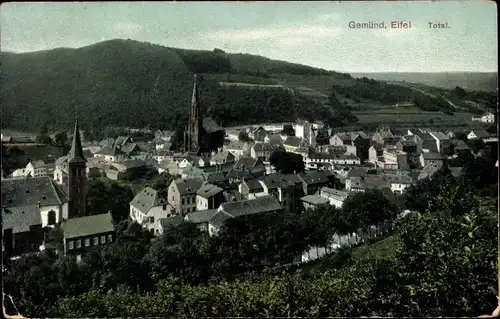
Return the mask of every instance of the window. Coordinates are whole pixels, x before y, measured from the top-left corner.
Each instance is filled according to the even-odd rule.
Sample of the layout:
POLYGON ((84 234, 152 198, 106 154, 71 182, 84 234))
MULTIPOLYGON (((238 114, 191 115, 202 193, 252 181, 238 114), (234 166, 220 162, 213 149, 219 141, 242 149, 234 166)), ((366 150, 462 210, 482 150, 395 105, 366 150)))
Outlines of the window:
POLYGON ((163 204, 163 210, 166 210, 167 205, 165 204, 163 204))
POLYGON ((149 218, 149 223, 154 223, 154 217, 152 216, 150 217, 149 218))
POLYGON ((95 236, 93 242, 94 242, 94 246, 98 245, 99 244, 99 240, 98 236, 95 236))
POLYGON ((76 248, 81 248, 81 239, 79 239, 75 241, 76 243, 76 248))
POLYGON ((85 247, 91 246, 90 245, 90 238, 86 238, 84 239, 85 241, 85 247))
POLYGON ((185 203, 185 198, 182 198, 182 205, 186 204, 185 203))
POLYGON ((74 249, 74 243, 71 239, 69 242, 68 240, 68 249, 70 250, 74 249))
POLYGON ((54 210, 50 210, 48 213, 48 219, 47 224, 50 225, 54 225, 56 222, 56 214, 54 210))
POLYGON ((101 244, 107 243, 106 242, 106 238, 104 235, 100 237, 100 240, 101 244))
POLYGON ((108 234, 107 237, 108 242, 112 242, 113 241, 113 237, 112 234, 108 234))

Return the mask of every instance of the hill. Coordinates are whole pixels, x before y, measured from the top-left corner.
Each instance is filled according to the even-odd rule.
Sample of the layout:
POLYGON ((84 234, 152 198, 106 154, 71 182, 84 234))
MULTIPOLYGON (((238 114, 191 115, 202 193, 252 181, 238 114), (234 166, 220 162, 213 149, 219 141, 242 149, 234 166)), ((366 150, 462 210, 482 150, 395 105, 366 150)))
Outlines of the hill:
POLYGON ((249 123, 265 120, 292 120, 299 116, 313 119, 318 113, 334 119, 335 113, 311 97, 295 95, 289 88, 265 87, 257 92, 250 87, 240 86, 221 86, 216 78, 204 75, 230 76, 243 79, 253 78, 254 82, 262 84, 275 73, 299 75, 327 75, 333 72, 301 65, 267 59, 263 57, 244 54, 227 54, 221 50, 199 51, 170 48, 128 40, 111 40, 76 49, 59 49, 21 54, 1 53, 1 89, 3 125, 20 130, 61 129, 71 127, 77 108, 85 129, 91 125, 96 128, 112 125, 172 129, 183 127, 187 118, 187 111, 191 96, 193 73, 200 73, 200 93, 206 112, 224 125, 249 123))
POLYGON ((470 90, 475 90, 496 92, 498 84, 497 83, 497 73, 475 72, 451 72, 429 73, 420 73, 412 72, 410 73, 400 72, 388 73, 351 73, 352 76, 357 78, 366 77, 382 81, 388 81, 414 83, 419 83, 431 86, 449 89, 453 89, 457 86, 470 90))
MULTIPOLYGON (((199 86, 204 112, 224 126, 249 124, 276 121, 292 121, 299 117, 311 120, 322 120, 331 126, 339 126, 357 123, 357 113, 363 116, 389 104, 419 102, 418 108, 432 112, 431 117, 444 112, 454 120, 452 108, 447 103, 405 86, 390 84, 365 78, 355 79, 350 75, 266 58, 248 54, 230 54, 218 49, 211 51, 189 50, 167 47, 129 40, 111 40, 76 49, 63 48, 22 54, 2 53, 1 60, 0 97, 2 101, 2 128, 33 131, 66 129, 72 125, 77 109, 83 129, 101 129, 107 126, 146 127, 153 129, 183 129, 186 123, 194 73, 199 74, 199 86)), ((379 122, 387 122, 386 117, 382 117, 379 122)))

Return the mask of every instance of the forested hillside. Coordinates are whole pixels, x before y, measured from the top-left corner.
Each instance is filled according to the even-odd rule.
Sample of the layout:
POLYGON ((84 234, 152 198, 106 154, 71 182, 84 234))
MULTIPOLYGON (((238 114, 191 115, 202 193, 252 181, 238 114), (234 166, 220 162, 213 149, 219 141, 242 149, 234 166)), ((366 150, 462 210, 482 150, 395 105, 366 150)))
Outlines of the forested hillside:
POLYGON ((182 129, 186 123, 188 106, 190 102, 194 73, 199 74, 200 94, 206 113, 224 126, 269 121, 294 121, 298 116, 311 120, 322 120, 333 126, 356 122, 357 118, 351 111, 364 111, 363 105, 377 106, 395 103, 409 102, 415 104, 419 109, 452 114, 453 108, 447 103, 406 87, 368 79, 354 79, 350 75, 266 58, 248 54, 230 54, 218 49, 211 51, 190 50, 171 48, 129 40, 111 40, 76 49, 63 48, 23 54, 1 53, 1 72, 2 128, 35 131, 54 131, 71 127, 77 108, 83 129, 101 129, 107 126, 146 127, 153 129, 182 129), (276 87, 264 87, 244 85, 221 85, 220 82, 272 85, 276 87))
MULTIPOLYGON (((84 127, 92 125, 96 128, 112 125, 175 129, 184 125, 191 96, 193 74, 231 74, 235 76, 253 76, 264 79, 274 72, 296 74, 328 74, 327 71, 245 54, 227 54, 220 50, 200 51, 177 49, 128 40, 112 40, 77 49, 60 49, 23 54, 3 53, 1 58, 2 66, 1 89, 3 125, 22 130, 40 130, 43 126, 53 130, 66 128, 71 125, 77 108, 84 127)), ((313 99, 299 96, 295 98, 292 92, 276 88, 255 92, 243 87, 223 88, 213 79, 200 77, 200 94, 207 113, 223 124, 243 124, 257 120, 273 120, 277 118, 294 121, 296 114, 313 119, 315 113, 325 114, 325 108, 313 99), (247 112, 258 109, 263 112, 247 112), (255 113, 254 117, 247 116, 255 113)))

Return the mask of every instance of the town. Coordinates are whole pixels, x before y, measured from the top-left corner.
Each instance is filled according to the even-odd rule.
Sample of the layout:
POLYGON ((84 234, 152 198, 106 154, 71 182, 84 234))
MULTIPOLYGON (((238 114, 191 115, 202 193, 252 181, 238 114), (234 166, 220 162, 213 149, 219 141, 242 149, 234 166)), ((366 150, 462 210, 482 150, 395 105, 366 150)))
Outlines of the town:
MULTIPOLYGON (((114 225, 110 214, 94 215, 86 210, 86 187, 88 178, 105 178, 113 180, 133 180, 145 174, 166 174, 176 177, 168 187, 168 191, 162 197, 157 189, 146 187, 137 193, 129 204, 129 218, 156 236, 161 236, 169 225, 184 223, 194 223, 212 236, 217 234, 225 220, 243 215, 313 208, 326 204, 339 208, 350 194, 375 189, 390 191, 394 194, 402 194, 406 188, 443 170, 449 170, 456 178, 460 175, 465 161, 476 156, 483 146, 498 143, 498 134, 476 129, 469 131, 442 131, 437 128, 423 128, 393 129, 385 125, 374 132, 353 131, 349 132, 336 132, 319 122, 310 122, 300 119, 293 123, 272 123, 223 129, 210 118, 203 115, 195 76, 191 105, 189 109, 189 126, 183 137, 182 151, 172 149, 171 140, 176 132, 156 130, 153 140, 136 141, 129 136, 119 136, 101 141, 82 141, 83 132, 76 121, 72 136, 71 148, 68 155, 57 159, 51 164, 38 160, 31 161, 26 167, 17 169, 2 179, 4 250, 11 258, 27 253, 52 248, 45 241, 47 233, 58 223, 64 231, 64 250, 57 253, 74 255, 77 260, 81 259, 87 247, 100 246, 114 241, 114 225), (297 154, 300 163, 284 159, 286 154, 297 154), (318 131, 326 131, 326 138, 318 139, 318 131)), ((315 247, 298 258, 301 263, 318 258, 339 246, 340 239, 330 243, 331 247, 315 247)), ((474 119, 490 124, 494 121, 491 113, 474 119)), ((17 143, 11 137, 2 136, 2 143, 17 143)))
POLYGON ((497 43, 494 4, 487 2, 453 4, 378 2, 364 4, 315 2, 231 4, 191 3, 19 3, 2 4, 1 94, 2 313, 6 318, 285 317, 500 317, 498 270, 498 210, 499 186, 497 43))

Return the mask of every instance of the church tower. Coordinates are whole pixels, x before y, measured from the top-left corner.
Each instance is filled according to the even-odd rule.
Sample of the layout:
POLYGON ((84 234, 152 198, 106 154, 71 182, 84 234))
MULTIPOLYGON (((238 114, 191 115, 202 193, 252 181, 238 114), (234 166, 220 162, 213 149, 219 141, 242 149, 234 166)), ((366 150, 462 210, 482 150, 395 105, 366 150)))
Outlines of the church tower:
POLYGON ((86 166, 86 160, 83 154, 78 123, 78 119, 76 119, 72 144, 71 149, 68 155, 68 189, 67 193, 69 197, 68 218, 73 218, 83 216, 85 216, 86 196, 87 189, 86 166))
POLYGON ((202 118, 201 107, 198 94, 197 82, 197 78, 195 74, 194 79, 194 83, 192 97, 191 105, 189 110, 188 131, 185 148, 187 152, 195 153, 199 153, 201 148, 202 142, 202 124, 203 120, 202 118))

